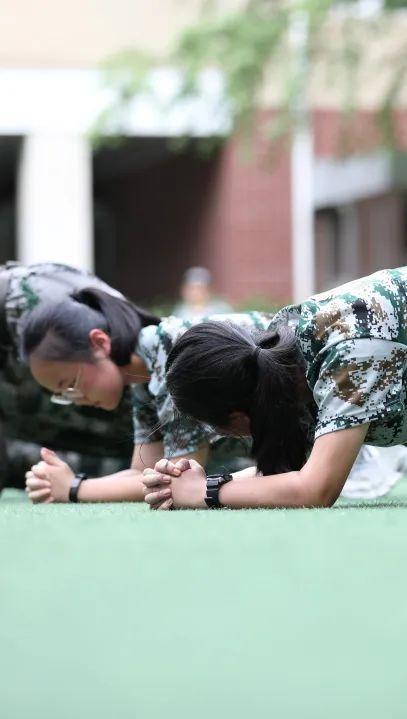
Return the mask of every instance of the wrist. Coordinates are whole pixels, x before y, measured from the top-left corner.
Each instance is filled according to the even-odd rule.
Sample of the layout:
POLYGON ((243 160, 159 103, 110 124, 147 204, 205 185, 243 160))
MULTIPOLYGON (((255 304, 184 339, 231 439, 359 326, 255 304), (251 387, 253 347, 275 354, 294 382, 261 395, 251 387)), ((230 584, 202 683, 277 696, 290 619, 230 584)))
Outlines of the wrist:
POLYGON ((244 481, 247 478, 239 476, 235 476, 235 473, 232 473, 232 481, 229 482, 222 485, 219 491, 219 500, 222 506, 226 508, 235 508, 235 503, 234 499, 236 491, 238 492, 240 483, 244 481))
POLYGON ((89 477, 84 473, 78 473, 80 474, 75 474, 71 481, 70 489, 69 490, 68 501, 72 503, 76 503, 80 501, 80 491, 82 483, 89 477))
POLYGON ((78 488, 77 493, 77 502, 79 503, 88 501, 87 494, 87 482, 83 481, 78 488))

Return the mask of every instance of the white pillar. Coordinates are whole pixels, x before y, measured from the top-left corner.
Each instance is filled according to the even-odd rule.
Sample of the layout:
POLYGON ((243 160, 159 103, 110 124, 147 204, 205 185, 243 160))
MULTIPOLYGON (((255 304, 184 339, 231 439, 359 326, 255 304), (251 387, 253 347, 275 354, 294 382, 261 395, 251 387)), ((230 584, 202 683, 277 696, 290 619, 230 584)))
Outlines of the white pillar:
POLYGON ((293 278, 293 298, 295 303, 299 303, 315 292, 315 264, 314 241, 314 160, 312 130, 305 121, 302 126, 296 131, 292 141, 291 156, 291 195, 293 278))
POLYGON ((91 169, 91 151, 87 139, 81 135, 33 134, 25 138, 22 150, 18 175, 17 200, 18 233, 17 240, 17 255, 19 260, 26 264, 47 261, 66 263, 85 270, 93 270, 92 190, 91 169))
POLYGON ((291 150, 291 200, 293 276, 293 298, 295 303, 299 303, 315 292, 314 221, 314 157, 312 123, 310 118, 308 92, 309 70, 310 66, 308 53, 309 19, 304 11, 298 9, 291 17, 289 32, 292 51, 292 67, 293 77, 298 84, 299 90, 290 109, 296 115, 295 128, 291 150))

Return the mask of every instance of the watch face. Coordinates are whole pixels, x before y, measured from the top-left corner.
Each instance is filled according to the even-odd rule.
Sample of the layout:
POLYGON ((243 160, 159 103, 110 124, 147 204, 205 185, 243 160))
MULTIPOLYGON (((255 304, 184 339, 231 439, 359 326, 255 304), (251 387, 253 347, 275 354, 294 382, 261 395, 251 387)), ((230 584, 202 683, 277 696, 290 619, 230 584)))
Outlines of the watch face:
POLYGON ((230 474, 226 473, 225 474, 215 475, 207 475, 207 486, 221 486, 225 483, 230 482, 233 478, 234 477, 230 474))

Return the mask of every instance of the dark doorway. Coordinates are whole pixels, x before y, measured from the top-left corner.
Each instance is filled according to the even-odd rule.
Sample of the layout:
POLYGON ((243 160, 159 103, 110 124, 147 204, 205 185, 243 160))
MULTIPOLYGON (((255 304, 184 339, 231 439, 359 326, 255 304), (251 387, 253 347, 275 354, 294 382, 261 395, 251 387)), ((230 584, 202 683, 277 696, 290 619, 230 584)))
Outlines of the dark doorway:
POLYGON ((16 260, 16 187, 19 155, 21 144, 21 138, 15 137, 2 136, 0 139, 0 264, 4 263, 8 260, 16 260))
POLYGON ((217 173, 217 155, 213 154, 208 160, 200 157, 196 147, 189 145, 187 150, 175 152, 170 149, 167 138, 132 138, 123 142, 119 147, 99 150, 94 154, 94 202, 95 266, 97 274, 130 297, 142 304, 160 303, 164 299, 170 302, 176 298, 181 277, 187 266, 205 262, 205 211, 211 200, 217 173))

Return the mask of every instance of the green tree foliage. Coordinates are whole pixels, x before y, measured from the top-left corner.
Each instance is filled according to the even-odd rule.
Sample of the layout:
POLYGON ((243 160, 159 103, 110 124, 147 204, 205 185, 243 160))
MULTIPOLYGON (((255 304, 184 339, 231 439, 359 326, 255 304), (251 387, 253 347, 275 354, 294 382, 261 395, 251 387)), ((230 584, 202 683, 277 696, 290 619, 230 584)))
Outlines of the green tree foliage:
POLYGON ((407 0, 388 0, 382 11, 370 15, 363 13, 358 3, 350 2, 339 5, 330 0, 245 0, 235 12, 224 15, 219 10, 220 4, 214 0, 205 3, 198 21, 181 34, 168 57, 147 57, 133 50, 117 56, 104 67, 105 82, 113 91, 114 99, 98 123, 95 134, 100 137, 106 131, 116 133, 123 131, 122 122, 129 104, 137 93, 150 91, 149 80, 151 69, 161 65, 172 66, 180 70, 182 81, 179 93, 172 102, 193 98, 199 94, 199 82, 202 71, 207 68, 218 68, 222 74, 233 130, 249 136, 265 85, 278 88, 278 111, 266 129, 272 139, 291 132, 303 117, 308 103, 313 104, 312 89, 317 77, 328 86, 337 88, 344 117, 350 117, 357 107, 362 80, 375 83, 380 74, 380 96, 377 105, 377 119, 384 140, 388 143, 394 142, 392 112, 398 101, 405 82, 407 70, 407 53, 398 46, 387 48, 384 56, 376 58, 378 65, 366 59, 371 49, 379 46, 388 35, 390 24, 394 29, 394 14, 407 5, 407 0))

